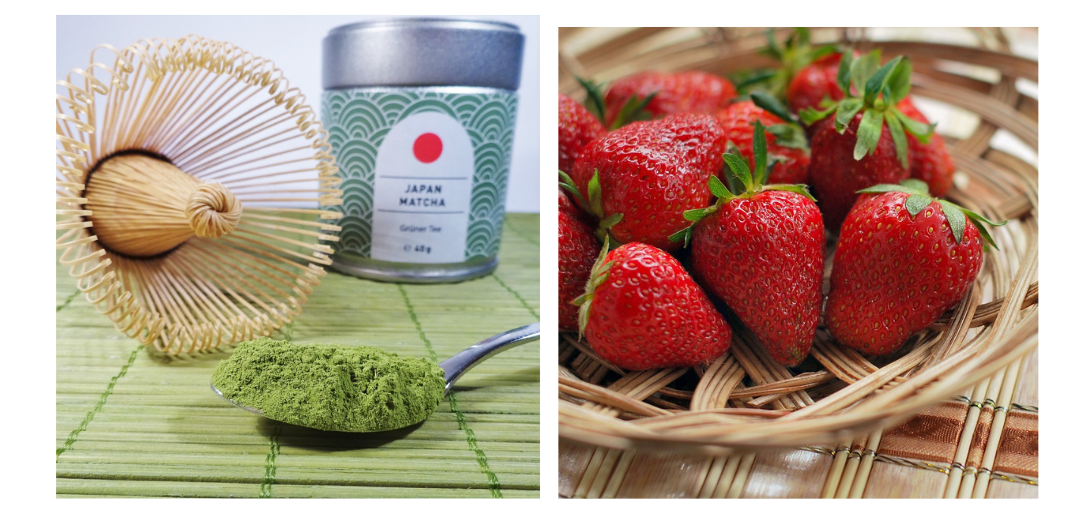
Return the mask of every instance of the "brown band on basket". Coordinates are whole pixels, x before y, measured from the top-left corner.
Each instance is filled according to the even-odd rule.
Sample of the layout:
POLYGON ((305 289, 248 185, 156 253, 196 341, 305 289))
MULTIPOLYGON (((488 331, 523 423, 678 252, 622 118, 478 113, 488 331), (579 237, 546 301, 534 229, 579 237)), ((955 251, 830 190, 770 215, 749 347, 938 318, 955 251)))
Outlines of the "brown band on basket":
POLYGON ((1002 440, 998 449, 993 471, 1002 473, 1038 477, 1038 414, 1013 410, 1006 418, 1002 435, 1002 440))
POLYGON ((978 468, 981 464, 987 447, 987 444, 994 415, 994 404, 988 399, 981 408, 966 461, 965 466, 970 469, 978 468))
POLYGON ((919 414, 910 420, 885 432, 882 436, 877 453, 886 456, 942 463, 950 463, 954 458, 969 406, 963 403, 947 402, 936 406, 919 414))
POLYGON ((852 452, 858 454, 862 453, 866 447, 869 440, 867 436, 861 436, 853 441, 851 448, 852 452))

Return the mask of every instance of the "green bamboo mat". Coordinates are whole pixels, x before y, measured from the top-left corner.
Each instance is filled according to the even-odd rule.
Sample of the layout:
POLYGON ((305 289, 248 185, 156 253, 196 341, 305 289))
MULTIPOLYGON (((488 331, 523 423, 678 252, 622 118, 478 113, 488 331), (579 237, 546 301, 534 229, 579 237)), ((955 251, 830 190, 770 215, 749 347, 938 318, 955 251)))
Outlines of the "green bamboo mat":
MULTIPOLYGON (((272 422, 229 405, 209 389, 210 374, 228 352, 196 356, 164 357, 121 334, 75 290, 74 280, 57 264, 56 496, 365 497, 539 497, 539 342, 520 346, 489 359, 459 380, 456 389, 420 427, 391 435, 326 433, 272 422)), ((535 214, 507 215, 498 269, 490 276, 463 283, 431 286, 377 283, 330 272, 312 295, 302 315, 275 335, 295 341, 373 345, 398 354, 443 359, 488 336, 539 320, 539 216, 535 214)))

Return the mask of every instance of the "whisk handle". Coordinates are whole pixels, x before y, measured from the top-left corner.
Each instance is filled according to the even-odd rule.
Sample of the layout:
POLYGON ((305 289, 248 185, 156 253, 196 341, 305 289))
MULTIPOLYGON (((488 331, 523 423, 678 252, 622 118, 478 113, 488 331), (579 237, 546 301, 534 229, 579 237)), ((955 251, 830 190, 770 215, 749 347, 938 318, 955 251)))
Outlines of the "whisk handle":
POLYGON ((240 202, 231 191, 219 182, 202 183, 189 197, 185 214, 196 236, 210 238, 218 238, 233 232, 239 223, 242 213, 242 206, 240 202))

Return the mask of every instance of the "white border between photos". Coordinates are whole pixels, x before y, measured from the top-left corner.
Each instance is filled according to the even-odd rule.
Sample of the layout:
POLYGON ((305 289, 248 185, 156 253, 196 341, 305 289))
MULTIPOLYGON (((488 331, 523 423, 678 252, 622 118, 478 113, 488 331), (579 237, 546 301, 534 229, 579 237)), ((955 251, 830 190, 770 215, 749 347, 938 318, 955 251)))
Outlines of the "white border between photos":
MULTIPOLYGON (((21 326, 7 337, 4 386, 11 405, 4 413, 5 480, 9 485, 5 511, 28 517, 102 512, 91 517, 185 519, 201 514, 220 519, 270 514, 272 519, 329 517, 470 519, 499 517, 533 519, 566 516, 577 519, 616 517, 662 519, 666 516, 759 517, 764 513, 808 519, 843 518, 845 514, 907 519, 919 511, 908 505, 898 508, 845 502, 822 506, 789 502, 786 510, 764 510, 760 503, 574 502, 557 500, 558 477, 556 372, 557 332, 557 192, 555 182, 541 184, 541 312, 544 322, 542 341, 541 502, 536 504, 426 500, 415 507, 378 500, 370 503, 281 501, 272 503, 185 501, 179 503, 61 500, 55 499, 55 339, 39 332, 55 329, 55 316, 49 313, 53 267, 52 191, 40 164, 53 154, 52 143, 41 136, 54 131, 51 99, 56 14, 166 14, 170 10, 187 14, 354 14, 437 15, 449 11, 448 3, 418 0, 403 4, 329 1, 280 5, 264 2, 191 1, 174 5, 140 2, 19 2, 20 12, 8 9, 4 39, 7 60, 3 83, 5 106, 5 192, 29 197, 9 197, 3 206, 5 229, 8 321, 21 326)), ((1041 97, 1043 109, 1041 170, 1045 170, 1042 209, 1048 255, 1043 255, 1042 278, 1053 282, 1044 288, 1047 348, 1040 355, 1040 375, 1044 385, 1041 439, 1045 455, 1069 449, 1077 422, 1065 400, 1074 371, 1076 341, 1069 337, 1068 295, 1078 294, 1077 277, 1067 271, 1078 254, 1066 211, 1074 205, 1065 184, 1078 174, 1070 154, 1075 148, 1076 59, 1071 55, 1075 30, 1064 25, 1075 19, 1049 2, 979 2, 954 5, 943 1, 894 2, 895 12, 887 13, 885 4, 814 4, 784 0, 768 2, 556 2, 457 2, 454 14, 541 14, 541 151, 541 172, 556 170, 557 26, 698 25, 708 21, 715 25, 786 26, 790 25, 993 26, 1040 26, 1041 97)), ((917 506, 928 516, 987 514, 989 509, 1019 518, 1037 508, 1070 506, 1048 504, 1067 498, 1077 480, 1066 462, 1047 456, 1042 459, 1038 502, 941 503, 917 506)))

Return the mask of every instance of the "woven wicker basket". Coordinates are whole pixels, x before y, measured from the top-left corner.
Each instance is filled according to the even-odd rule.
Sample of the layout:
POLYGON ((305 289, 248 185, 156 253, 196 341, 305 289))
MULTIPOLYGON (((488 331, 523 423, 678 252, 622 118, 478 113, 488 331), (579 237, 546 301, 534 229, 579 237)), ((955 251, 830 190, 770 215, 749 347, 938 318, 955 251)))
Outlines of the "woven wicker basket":
MULTIPOLYGON (((1038 168, 1013 155, 990 147, 990 140, 1000 128, 1037 153, 1037 101, 1016 89, 1019 78, 1037 84, 1037 62, 1011 54, 1003 31, 991 29, 956 29, 951 34, 979 42, 973 46, 907 41, 870 41, 868 30, 823 28, 813 30, 814 42, 839 42, 863 50, 882 48, 885 59, 900 54, 910 56, 914 67, 912 94, 922 100, 935 100, 978 118, 965 135, 945 135, 957 168, 956 185, 947 197, 994 219, 1009 219, 1009 224, 992 232, 1001 250, 987 252, 982 272, 970 293, 952 310, 890 357, 869 359, 834 342, 825 328, 819 329, 811 355, 810 370, 792 371, 773 362, 745 329, 733 324, 736 332, 729 354, 706 367, 626 373, 600 358, 574 333, 563 333, 560 342, 560 439, 617 449, 674 450, 719 456, 750 451, 834 443, 896 424, 931 405, 962 395, 974 405, 1005 403, 1012 396, 1020 361, 1038 346, 1038 168)), ((742 69, 771 66, 770 59, 756 53, 767 43, 763 28, 595 29, 563 28, 560 32, 560 91, 580 100, 584 97, 574 75, 604 82, 641 70, 702 70, 723 75, 742 69)), ((827 250, 826 289, 836 237, 832 237, 827 250)), ((968 425, 973 425, 980 408, 970 407, 968 425)), ((1004 416, 1004 407, 995 406, 995 414, 1004 416)))

